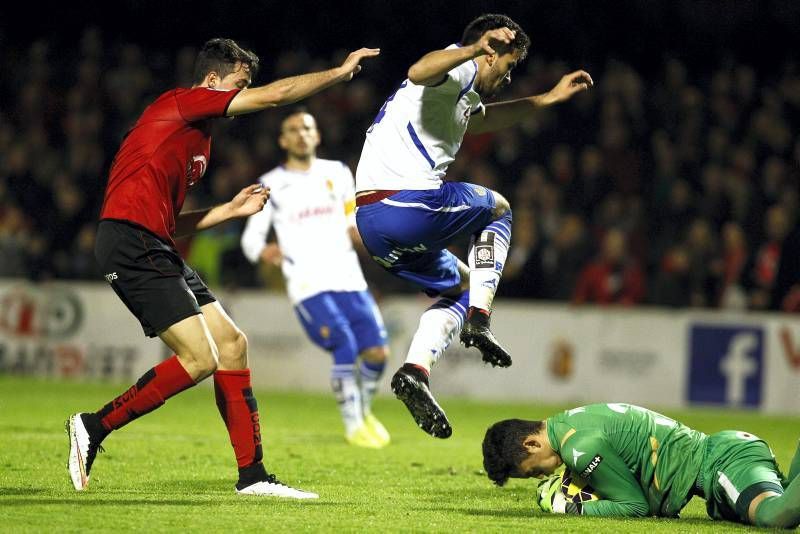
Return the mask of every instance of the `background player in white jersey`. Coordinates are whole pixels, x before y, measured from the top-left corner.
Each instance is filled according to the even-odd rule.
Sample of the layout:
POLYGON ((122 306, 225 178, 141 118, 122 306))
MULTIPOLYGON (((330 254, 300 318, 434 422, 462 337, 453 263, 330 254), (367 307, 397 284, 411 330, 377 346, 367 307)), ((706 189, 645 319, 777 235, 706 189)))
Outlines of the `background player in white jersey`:
POLYGON ((264 262, 281 265, 290 298, 300 321, 310 340, 333 355, 334 363, 331 375, 331 385, 340 407, 348 443, 364 447, 379 448, 389 444, 389 433, 371 412, 371 403, 384 369, 388 352, 386 332, 381 315, 366 285, 352 241, 360 241, 354 222, 355 195, 353 175, 344 163, 315 157, 320 138, 314 117, 303 111, 296 111, 282 121, 279 144, 286 153, 285 163, 262 176, 260 182, 271 189, 271 200, 264 209, 248 219, 241 241, 244 253, 252 263, 264 262), (273 224, 279 244, 267 244, 266 239, 273 224))
POLYGON ((505 15, 486 14, 468 24, 460 43, 428 53, 409 68, 408 77, 382 106, 368 131, 357 171, 357 223, 362 239, 375 260, 390 272, 420 286, 430 296, 442 297, 423 314, 404 364, 392 378, 392 390, 404 402, 419 426, 434 437, 447 438, 453 433, 445 414, 430 393, 428 378, 432 366, 459 330, 462 344, 479 348, 485 362, 504 367, 511 366, 511 356, 501 347, 488 328, 491 307, 509 247, 511 234, 511 210, 508 201, 496 192, 472 184, 443 181, 447 168, 455 157, 465 133, 483 133, 513 126, 534 114, 539 108, 563 101, 593 85, 590 75, 582 70, 565 75, 554 88, 545 94, 485 105, 480 101, 511 82, 510 71, 526 56, 530 41, 520 26, 505 15), (444 248, 464 234, 472 237, 467 266, 444 248))

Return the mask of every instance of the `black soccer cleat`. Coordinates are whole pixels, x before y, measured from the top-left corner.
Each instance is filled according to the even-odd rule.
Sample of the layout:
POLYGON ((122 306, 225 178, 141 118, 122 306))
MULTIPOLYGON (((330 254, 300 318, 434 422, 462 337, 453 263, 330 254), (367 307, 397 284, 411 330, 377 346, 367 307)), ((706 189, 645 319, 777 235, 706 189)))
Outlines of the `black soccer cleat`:
POLYGON ((391 382, 392 391, 406 406, 417 424, 422 430, 434 437, 443 439, 451 437, 452 428, 444 412, 431 394, 427 377, 423 371, 411 364, 404 364, 394 375, 391 382))
POLYGON ((482 311, 474 307, 470 307, 468 313, 467 318, 460 334, 460 341, 466 347, 476 347, 482 354, 483 361, 490 364, 495 367, 510 367, 512 363, 511 355, 501 346, 492 333, 489 327, 489 315, 482 311))

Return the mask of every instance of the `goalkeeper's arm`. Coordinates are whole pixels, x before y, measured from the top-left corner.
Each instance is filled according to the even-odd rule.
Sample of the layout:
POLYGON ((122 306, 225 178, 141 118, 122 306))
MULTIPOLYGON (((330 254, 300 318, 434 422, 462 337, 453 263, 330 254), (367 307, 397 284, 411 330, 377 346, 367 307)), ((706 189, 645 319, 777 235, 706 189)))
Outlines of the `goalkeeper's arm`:
MULTIPOLYGON (((564 513, 577 513, 590 516, 619 517, 646 517, 649 513, 649 505, 640 485, 633 476, 625 463, 611 446, 603 439, 595 437, 583 439, 577 435, 567 441, 566 446, 561 452, 569 470, 587 480, 600 500, 587 501, 578 506, 568 508, 565 497, 564 513), (569 465, 571 459, 577 457, 573 453, 574 449, 584 451, 573 465, 569 465)), ((561 507, 559 503, 552 507, 554 512, 561 507)), ((561 500, 555 497, 554 501, 561 500)))

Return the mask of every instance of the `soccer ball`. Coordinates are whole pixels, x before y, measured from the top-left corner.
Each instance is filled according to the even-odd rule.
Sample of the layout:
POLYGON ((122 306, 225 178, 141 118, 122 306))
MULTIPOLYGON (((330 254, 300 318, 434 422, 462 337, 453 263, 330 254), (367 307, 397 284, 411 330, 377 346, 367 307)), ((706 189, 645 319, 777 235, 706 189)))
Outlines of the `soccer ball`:
POLYGON ((561 477, 561 492, 566 497, 568 502, 579 503, 595 500, 600 500, 594 489, 582 478, 565 469, 561 477))

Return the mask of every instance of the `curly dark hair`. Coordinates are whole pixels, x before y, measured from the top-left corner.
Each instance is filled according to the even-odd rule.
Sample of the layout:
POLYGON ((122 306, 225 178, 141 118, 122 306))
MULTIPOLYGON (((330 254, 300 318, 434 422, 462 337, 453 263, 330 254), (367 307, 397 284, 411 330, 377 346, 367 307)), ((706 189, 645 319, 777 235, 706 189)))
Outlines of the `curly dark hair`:
POLYGON ((256 75, 259 64, 259 58, 255 53, 240 46, 232 39, 222 38, 214 38, 204 44, 196 59, 193 77, 193 84, 200 84, 208 73, 214 71, 222 78, 233 72, 237 61, 248 66, 252 77, 256 75))
POLYGON ((525 438, 530 435, 539 433, 544 427, 544 421, 532 421, 517 419, 508 419, 496 423, 487 429, 482 445, 483 455, 483 465, 488 477, 498 486, 503 486, 510 477, 520 475, 519 468, 520 463, 526 458, 528 454, 523 445, 525 438))
POLYGON ((516 34, 514 41, 510 45, 512 49, 520 50, 520 60, 525 58, 528 52, 530 45, 530 39, 519 24, 506 15, 500 14, 483 14, 469 23, 465 29, 461 41, 461 45, 468 45, 477 42, 486 31, 506 27, 515 32, 516 34))

